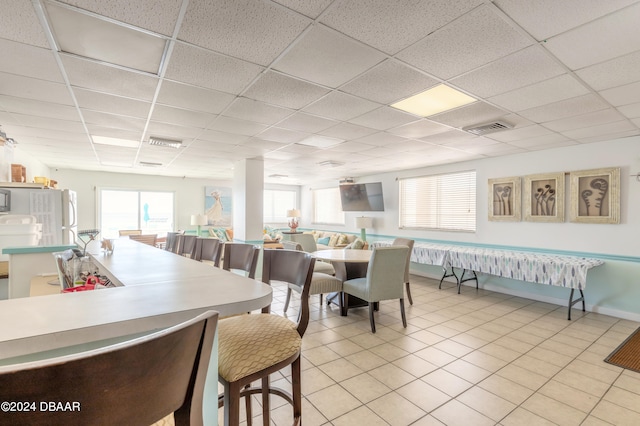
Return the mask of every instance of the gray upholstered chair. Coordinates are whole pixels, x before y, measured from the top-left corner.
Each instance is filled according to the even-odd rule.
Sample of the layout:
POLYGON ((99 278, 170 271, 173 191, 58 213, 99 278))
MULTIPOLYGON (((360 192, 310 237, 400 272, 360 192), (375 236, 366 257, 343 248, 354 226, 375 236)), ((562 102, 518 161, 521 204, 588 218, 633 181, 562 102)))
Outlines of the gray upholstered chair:
POLYGON ((40 407, 40 401, 49 401, 68 404, 73 410, 52 412, 38 409, 21 412, 0 413, 1 424, 54 424, 75 425, 102 424, 117 425, 152 424, 173 413, 175 425, 203 425, 203 394, 218 318, 217 312, 208 311, 184 323, 141 337, 126 342, 84 352, 14 365, 0 366, 0 401, 32 401, 40 407))
POLYGON ((383 300, 399 299, 403 326, 406 327, 406 317, 404 307, 404 285, 405 264, 409 249, 405 246, 393 246, 389 247, 378 247, 374 248, 367 270, 366 277, 347 280, 343 283, 344 305, 348 311, 349 294, 368 302, 371 328, 372 332, 376 333, 374 317, 375 304, 383 300))
POLYGON ((175 252, 176 248, 177 240, 179 233, 177 232, 167 232, 165 246, 164 244, 164 248, 166 251, 175 252))
POLYGON ((256 246, 252 244, 226 242, 224 245, 223 263, 222 268, 227 271, 236 270, 241 270, 245 272, 249 278, 255 278, 255 275, 260 249, 256 246))
POLYGON ((219 239, 213 238, 203 238, 197 237, 191 257, 193 259, 201 262, 208 263, 214 266, 219 266, 224 244, 219 239))
POLYGON ((195 244, 197 236, 195 235, 191 235, 179 234, 177 237, 176 244, 174 248, 174 252, 180 255, 190 257, 194 249, 195 244))
MULTIPOLYGON (((218 369, 219 381, 224 387, 224 393, 219 396, 219 407, 224 406, 224 425, 236 425, 240 424, 239 409, 241 397, 250 398, 252 394, 262 393, 263 424, 270 425, 270 413, 269 394, 278 395, 293 405, 294 424, 301 424, 302 393, 301 388, 301 355, 302 337, 307 327, 309 319, 309 308, 308 299, 312 273, 315 260, 310 254, 304 252, 279 249, 265 249, 263 255, 263 282, 270 284, 273 281, 285 282, 300 287, 301 297, 300 310, 297 323, 281 316, 267 313, 235 316, 221 320, 219 326, 218 369), (279 371, 291 364, 291 373, 292 393, 272 387, 269 383, 269 375, 279 371), (261 381, 261 387, 247 387, 255 381, 261 381)), ((250 402, 247 406, 247 419, 251 418, 250 402)))
POLYGON ((405 277, 404 279, 407 297, 410 304, 413 305, 413 302, 410 290, 410 261, 415 241, 410 239, 401 238, 397 238, 392 242, 392 246, 406 246, 410 249, 406 261, 405 277))
MULTIPOLYGON (((308 253, 312 253, 318 250, 315 239, 312 234, 290 234, 290 241, 300 244, 302 250, 308 253)), ((331 264, 327 262, 317 261, 315 266, 314 271, 331 275, 335 275, 335 269, 331 264)))

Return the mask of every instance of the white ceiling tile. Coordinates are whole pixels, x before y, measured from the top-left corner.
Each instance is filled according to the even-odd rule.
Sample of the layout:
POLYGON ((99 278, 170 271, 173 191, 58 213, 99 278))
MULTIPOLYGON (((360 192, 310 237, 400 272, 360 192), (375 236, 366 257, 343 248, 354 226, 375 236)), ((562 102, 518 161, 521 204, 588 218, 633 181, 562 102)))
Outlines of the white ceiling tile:
MULTIPOLYGON (((137 131, 129 129, 107 127, 88 123, 87 126, 90 135, 95 136, 102 136, 135 141, 140 141, 142 138, 142 129, 137 130, 137 131)), ((107 148, 102 144, 103 149, 110 149, 117 152, 121 147, 115 147, 107 148)))
POLYGON ((472 141, 479 137, 463 131, 457 130, 449 130, 441 133, 420 138, 421 141, 427 142, 431 144, 442 145, 446 145, 461 142, 472 141))
POLYGON ((515 0, 495 0, 496 5, 538 40, 546 39, 586 23, 633 3, 638 0, 613 0, 604 2, 599 0, 538 0, 534 2, 515 0))
POLYGON ((380 132, 374 134, 357 139, 356 142, 357 142, 369 145, 382 146, 387 145, 393 143, 397 143, 402 142, 407 140, 406 138, 388 133, 384 132, 380 132))
POLYGON ((88 125, 91 124, 99 125, 103 127, 137 131, 141 133, 144 129, 146 123, 145 119, 136 118, 127 116, 98 112, 87 110, 81 110, 85 121, 88 125))
POLYGON ((498 119, 506 115, 507 111, 495 107, 484 102, 476 102, 471 104, 429 117, 429 120, 452 127, 459 128, 481 124, 498 119))
POLYGON ((569 138, 580 140, 601 136, 605 136, 608 134, 612 134, 625 132, 629 132, 634 135, 640 134, 640 130, 630 122, 627 120, 614 122, 594 126, 581 128, 573 130, 564 131, 561 133, 569 138))
POLYGON ((274 0, 274 1, 309 17, 314 19, 318 17, 327 7, 334 0, 274 0))
POLYGON ((619 112, 611 108, 581 115, 542 123, 543 126, 552 130, 559 132, 563 132, 584 127, 589 127, 623 120, 624 118, 619 112))
POLYGON ((206 130, 199 135, 199 139, 206 141, 218 143, 222 143, 226 144, 235 145, 243 143, 251 139, 245 135, 237 134, 214 130, 206 130))
POLYGON ((300 112, 298 112, 287 118, 279 123, 279 127, 311 133, 316 133, 336 125, 339 121, 331 120, 317 116, 300 112))
POLYGON ((57 118, 52 118, 40 116, 24 115, 20 115, 19 120, 21 124, 25 126, 58 131, 62 131, 76 133, 83 133, 83 125, 77 121, 67 120, 61 120, 57 118))
POLYGON ((350 120, 350 122, 378 130, 385 130, 405 124, 419 120, 415 115, 408 114, 391 107, 382 107, 350 120))
POLYGON ((538 46, 536 45, 524 49, 452 80, 451 83, 467 91, 472 95, 483 97, 494 96, 563 74, 565 70, 538 46))
POLYGON ((576 142, 569 140, 567 137, 557 133, 553 133, 537 137, 527 138, 521 140, 513 141, 509 142, 510 145, 520 147, 520 148, 531 149, 543 146, 549 148, 549 144, 558 144, 567 142, 571 144, 575 144, 576 142))
POLYGON ((260 138, 254 137, 241 144, 241 146, 253 147, 261 149, 267 152, 269 151, 276 150, 283 147, 285 144, 277 142, 265 140, 260 138))
POLYGON ((334 152, 359 153, 362 152, 366 153, 366 151, 375 147, 376 146, 353 141, 348 141, 343 143, 342 143, 335 146, 331 147, 331 151, 334 152))
POLYGON ((176 82, 165 80, 162 84, 160 91, 158 95, 157 102, 165 105, 217 114, 223 111, 236 97, 230 94, 219 91, 206 89, 176 82))
POLYGON ((532 44, 532 40, 523 35, 510 25, 497 13, 495 7, 484 5, 471 11, 465 15, 431 34, 398 54, 397 58, 402 60, 442 79, 449 79, 508 55, 532 44))
POLYGON ((202 129, 182 126, 166 123, 150 121, 146 132, 144 136, 144 140, 148 140, 149 136, 153 136, 165 138, 182 140, 196 137, 202 133, 202 129))
POLYGON ((547 40, 544 46, 563 62, 572 70, 576 70, 640 50, 640 31, 638 31, 638 23, 640 19, 640 2, 634 5, 591 22, 567 32, 551 38, 547 40))
POLYGON ((190 0, 178 37, 180 39, 215 51, 266 66, 270 63, 311 23, 310 19, 292 11, 269 2, 246 0, 190 0))
POLYGON ((376 133, 376 130, 369 128, 345 122, 319 132, 319 134, 340 139, 347 140, 355 139, 363 137, 371 134, 376 133))
POLYGON ((607 108, 609 106, 602 99, 594 94, 589 94, 573 98, 518 112, 520 115, 538 123, 563 118, 579 115, 607 108))
POLYGON ((377 65, 363 74, 357 77, 340 88, 342 91, 384 104, 390 104, 428 89, 438 84, 439 81, 425 75, 393 59, 388 59, 377 65))
POLYGON ((83 89, 75 88, 74 93, 79 106, 84 109, 142 118, 147 118, 152 103, 133 99, 83 89))
POLYGON ((73 105, 73 101, 66 86, 62 84, 12 74, 0 73, 0 93, 10 96, 66 105, 73 105))
POLYGON ((49 48, 49 44, 45 33, 40 24, 32 3, 25 1, 18 1, 4 0, 2 3, 2 13, 0 13, 0 38, 7 39, 23 43, 40 47, 49 48))
POLYGON ((502 131, 485 135, 486 138, 488 138, 503 142, 510 142, 530 138, 536 137, 540 137, 552 134, 553 132, 546 128, 539 125, 534 125, 515 129, 502 131))
POLYGON ((384 0, 372 0, 364 2, 341 1, 336 3, 320 21, 341 32, 390 54, 394 54, 480 4, 482 0, 461 0, 453 2, 445 0, 428 0, 406 1, 400 5, 384 0))
POLYGON ((12 58, 9 60, 4 60, 0 61, 0 72, 13 74, 61 83, 65 83, 60 70, 51 51, 46 49, 33 46, 28 46, 23 44, 0 38, 0 58, 12 58))
POLYGON ((640 81, 635 83, 630 84, 610 89, 599 92, 602 97, 613 105, 616 106, 621 106, 637 102, 640 100, 640 81))
POLYGON ((293 143, 301 141, 309 136, 307 133, 300 132, 274 127, 270 127, 257 135, 258 138, 281 143, 293 143))
POLYGON ((225 110, 224 115, 227 116, 253 121, 264 124, 273 124, 278 122, 293 113, 293 111, 288 109, 271 105, 251 99, 239 97, 225 110))
MULTIPOLYGON (((640 118, 640 103, 634 103, 636 104, 631 104, 620 107, 618 109, 622 114, 628 118, 632 118, 635 119, 640 118)), ((634 119, 634 123, 636 122, 634 119)))
POLYGON ((311 82, 335 88, 345 83, 383 60, 385 56, 370 47, 355 41, 323 26, 317 25, 301 37, 274 65, 275 69, 311 82), (341 66, 334 66, 337 62, 341 66))
POLYGON ((30 99, 20 98, 9 96, 0 95, 0 110, 12 111, 13 114, 21 114, 55 118, 63 120, 79 120, 79 115, 76 107, 38 101, 30 99))
POLYGON ((568 74, 564 74, 541 82, 493 97, 487 99, 491 102, 503 108, 514 111, 520 111, 583 95, 588 93, 589 91, 586 87, 572 76, 568 74))
POLYGON ((451 130, 451 128, 428 120, 423 119, 388 130, 389 133, 408 138, 421 138, 427 136, 445 132, 451 130))
POLYGON ((3 126, 2 128, 7 134, 12 136, 23 137, 27 140, 31 140, 36 141, 54 138, 54 137, 69 143, 88 142, 88 137, 85 132, 73 132, 61 131, 59 130, 54 133, 47 129, 30 127, 3 122, 3 126))
POLYGON ((223 132, 248 136, 253 136, 265 130, 268 126, 258 123, 229 117, 219 116, 209 128, 213 130, 217 130, 223 132))
POLYGON ((576 74, 597 91, 638 81, 640 81, 640 75, 637 71, 640 67, 640 50, 631 54, 619 57, 606 62, 588 67, 577 71, 576 74))
POLYGON ((307 112, 320 115, 339 120, 348 120, 378 108, 380 105, 376 103, 340 92, 332 92, 325 97, 303 109, 307 112))
POLYGON ((329 93, 328 89, 309 83, 278 73, 269 71, 261 76, 244 94, 245 96, 271 104, 297 109, 301 108, 329 93))
MULTIPOLYGON (((580 138, 576 138, 581 143, 592 143, 606 141, 611 141, 632 136, 638 136, 638 130, 625 130, 618 132, 615 131, 616 126, 607 126, 607 129, 598 129, 597 134, 588 134, 584 137, 580 138)), ((621 126, 622 128, 627 126, 621 126)))
POLYGON ((205 50, 194 46, 190 46, 183 43, 176 43, 165 76, 170 79, 206 88, 222 91, 227 93, 238 94, 242 91, 262 72, 263 68, 251 63, 205 50))
POLYGON ((153 121, 179 125, 204 129, 216 116, 212 114, 201 112, 187 110, 161 105, 156 105, 153 111, 151 118, 153 121))

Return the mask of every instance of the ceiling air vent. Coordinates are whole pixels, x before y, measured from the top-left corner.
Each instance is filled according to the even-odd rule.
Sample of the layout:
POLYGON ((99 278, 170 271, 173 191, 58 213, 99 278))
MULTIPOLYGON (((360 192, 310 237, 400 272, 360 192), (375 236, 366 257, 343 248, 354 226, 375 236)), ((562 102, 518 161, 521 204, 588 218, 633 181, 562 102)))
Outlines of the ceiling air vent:
POLYGON ((175 148, 180 148, 182 145, 182 141, 155 137, 150 137, 149 140, 149 144, 152 145, 168 147, 175 148))
POLYGON ((150 162, 140 161, 139 164, 140 166, 147 167, 159 167, 163 165, 162 163, 150 162))
POLYGON ((515 126, 503 121, 498 121, 479 125, 466 127, 462 129, 462 130, 475 135, 482 136, 488 134, 505 130, 511 129, 515 126))
POLYGON ((343 162, 331 160, 327 160, 317 163, 319 165, 325 167, 336 167, 344 165, 345 163, 343 162))

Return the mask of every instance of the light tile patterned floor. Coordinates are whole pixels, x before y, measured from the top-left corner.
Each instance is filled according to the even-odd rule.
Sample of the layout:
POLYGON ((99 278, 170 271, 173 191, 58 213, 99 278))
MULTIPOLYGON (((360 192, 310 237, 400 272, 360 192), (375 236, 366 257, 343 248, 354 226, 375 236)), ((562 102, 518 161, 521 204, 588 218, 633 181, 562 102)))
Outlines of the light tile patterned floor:
MULTIPOLYGON (((376 316, 377 334, 370 334, 367 308, 351 309, 347 317, 340 317, 336 306, 319 305, 317 296, 312 297, 312 320, 303 340, 303 418, 305 426, 324 425, 554 425, 640 425, 640 374, 604 363, 603 359, 638 327, 640 323, 593 313, 572 312, 573 321, 567 321, 564 307, 467 287, 458 296, 453 285, 438 291, 436 281, 412 275, 413 306, 407 305, 408 328, 402 328, 398 301, 383 302, 376 316)), ((275 396, 272 400, 272 424, 279 426, 291 424, 291 408, 275 396)), ((286 287, 275 285, 272 312, 282 314, 286 287)), ((290 377, 287 369, 275 376, 273 381, 288 388, 290 377)), ((259 400, 255 398, 253 414, 260 414, 259 400)), ((288 312, 293 317, 297 311, 297 299, 288 312)), ((254 418, 254 424, 262 424, 259 416, 254 418)))

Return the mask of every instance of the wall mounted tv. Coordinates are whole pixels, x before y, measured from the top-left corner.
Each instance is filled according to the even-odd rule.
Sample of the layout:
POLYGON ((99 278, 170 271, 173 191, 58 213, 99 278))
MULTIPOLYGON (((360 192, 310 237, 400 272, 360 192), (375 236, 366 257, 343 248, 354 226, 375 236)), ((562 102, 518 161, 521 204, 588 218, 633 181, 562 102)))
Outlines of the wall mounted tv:
POLYGON ((342 208, 343 211, 384 211, 383 195, 381 182, 375 183, 351 184, 340 185, 340 192, 342 208))

